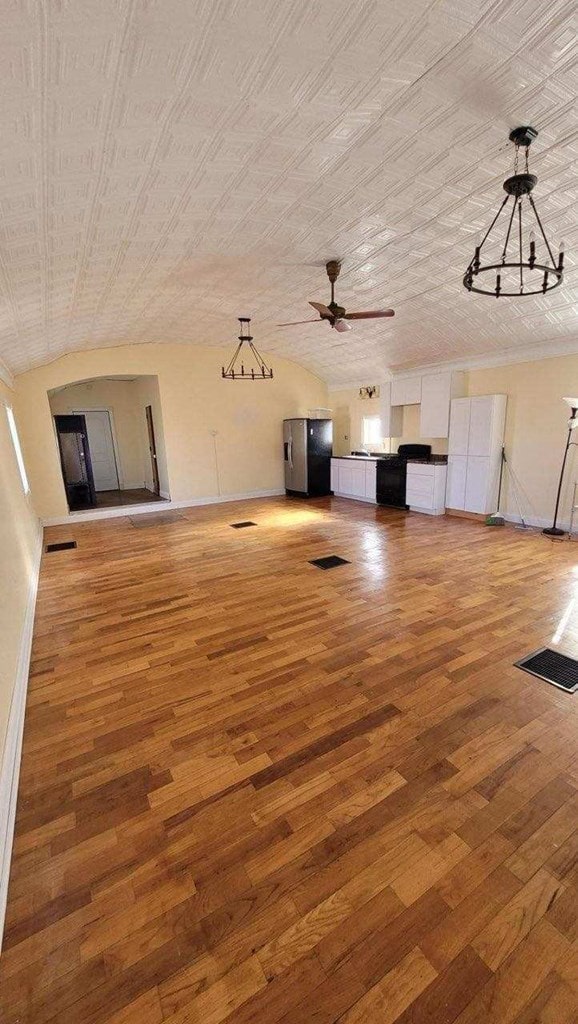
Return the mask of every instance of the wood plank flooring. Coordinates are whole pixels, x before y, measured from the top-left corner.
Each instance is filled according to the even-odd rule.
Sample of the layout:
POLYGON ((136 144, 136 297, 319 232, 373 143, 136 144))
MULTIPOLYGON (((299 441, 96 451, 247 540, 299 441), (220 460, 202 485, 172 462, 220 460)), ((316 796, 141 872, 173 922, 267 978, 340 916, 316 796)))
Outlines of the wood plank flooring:
POLYGON ((282 498, 183 510, 183 520, 136 530, 127 518, 49 529, 47 541, 76 539, 77 549, 43 556, 6 933, 0 965, 0 1018, 4 1024, 382 1024, 576 1024, 578 1014, 578 700, 512 667, 516 659, 557 637, 561 650, 578 655, 578 545, 452 518, 432 519, 335 499, 307 502, 282 498), (308 562, 334 553, 351 563, 323 572, 308 562), (258 526, 236 531, 228 524, 251 519, 258 526))

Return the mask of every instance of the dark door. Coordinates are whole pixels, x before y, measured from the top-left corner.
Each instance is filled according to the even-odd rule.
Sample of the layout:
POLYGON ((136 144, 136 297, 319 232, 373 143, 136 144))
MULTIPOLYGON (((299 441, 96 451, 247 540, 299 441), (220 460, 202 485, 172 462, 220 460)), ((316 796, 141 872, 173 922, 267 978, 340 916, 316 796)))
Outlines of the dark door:
POLYGON ((54 417, 59 447, 62 472, 69 509, 72 511, 93 508, 96 503, 96 498, 85 417, 79 414, 74 415, 58 415, 54 417))
POLYGON ((160 493, 160 487, 157 460, 157 456, 153 421, 152 408, 149 404, 146 408, 146 415, 148 435, 149 450, 151 459, 152 469, 153 492, 157 495, 160 493))

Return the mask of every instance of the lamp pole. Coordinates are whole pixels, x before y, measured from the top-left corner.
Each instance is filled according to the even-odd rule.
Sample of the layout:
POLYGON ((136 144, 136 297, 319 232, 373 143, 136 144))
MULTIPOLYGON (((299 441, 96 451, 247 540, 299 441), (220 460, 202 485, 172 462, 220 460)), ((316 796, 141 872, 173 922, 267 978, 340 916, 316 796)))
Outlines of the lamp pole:
POLYGON ((576 424, 575 420, 578 407, 572 407, 566 446, 563 458, 559 481, 555 508, 553 526, 543 529, 542 533, 548 536, 560 537, 565 535, 565 531, 556 526, 557 520, 566 461, 571 441, 572 432, 573 428, 576 424))

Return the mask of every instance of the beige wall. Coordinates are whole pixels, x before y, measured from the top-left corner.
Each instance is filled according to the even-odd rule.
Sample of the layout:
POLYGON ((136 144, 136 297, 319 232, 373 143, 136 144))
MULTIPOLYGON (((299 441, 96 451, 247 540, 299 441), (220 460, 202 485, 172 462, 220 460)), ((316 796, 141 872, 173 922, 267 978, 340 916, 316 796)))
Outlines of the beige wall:
MULTIPOLYGON (((14 394, 0 382, 0 674, 0 765, 2 761, 6 737, 6 730, 22 644, 23 630, 30 595, 36 576, 40 541, 39 526, 30 497, 24 494, 8 427, 5 410, 6 405, 13 406, 14 394)), ((16 423, 21 435, 21 423, 16 423)))
POLYGON ((271 359, 276 377, 271 381, 240 382, 221 379, 221 364, 226 363, 231 351, 197 346, 168 344, 129 346, 74 353, 17 377, 16 397, 22 425, 22 438, 36 510, 42 518, 66 516, 67 509, 47 391, 68 383, 108 375, 157 375, 164 432, 168 490, 174 501, 275 489, 283 487, 282 420, 286 416, 306 415, 309 408, 328 405, 326 385, 296 363, 275 357, 271 359))
MULTIPOLYGON (((569 409, 561 400, 564 395, 574 396, 578 391, 578 354, 538 361, 469 371, 469 395, 505 393, 508 397, 505 438, 506 453, 522 489, 522 509, 524 516, 551 523, 566 436, 569 409)), ((571 447, 566 470, 563 497, 561 504, 562 518, 568 520, 572 487, 577 475, 578 463, 575 459, 575 449, 571 447)), ((515 515, 517 510, 512 489, 506 481, 503 510, 515 515)))

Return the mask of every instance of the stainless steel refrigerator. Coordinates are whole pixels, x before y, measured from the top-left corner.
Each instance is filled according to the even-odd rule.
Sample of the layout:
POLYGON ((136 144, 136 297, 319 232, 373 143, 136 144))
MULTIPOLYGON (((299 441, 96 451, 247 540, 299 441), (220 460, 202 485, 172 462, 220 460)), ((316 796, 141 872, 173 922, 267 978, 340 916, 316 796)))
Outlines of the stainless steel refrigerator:
POLYGON ((320 496, 330 494, 330 462, 332 451, 333 424, 331 419, 317 419, 295 418, 283 420, 283 443, 286 493, 303 496, 320 496))

